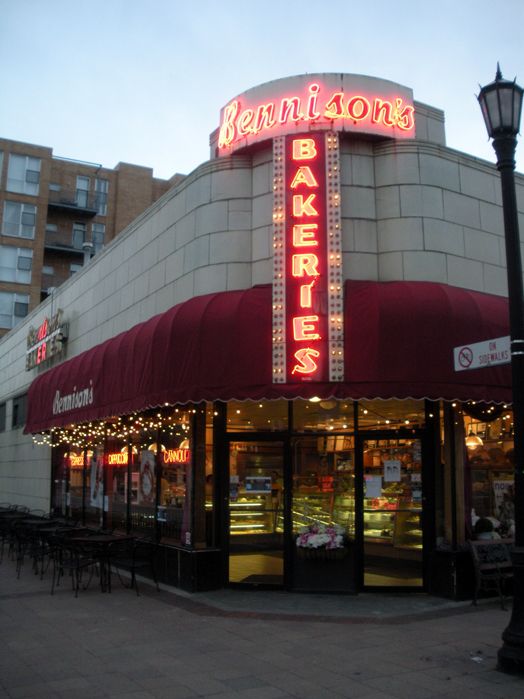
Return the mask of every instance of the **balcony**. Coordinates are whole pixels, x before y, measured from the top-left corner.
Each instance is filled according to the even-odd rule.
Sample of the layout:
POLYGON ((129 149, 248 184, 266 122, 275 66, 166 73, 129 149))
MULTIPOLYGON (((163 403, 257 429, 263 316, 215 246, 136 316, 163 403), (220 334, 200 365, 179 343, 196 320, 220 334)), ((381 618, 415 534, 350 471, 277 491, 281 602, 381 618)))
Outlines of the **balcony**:
POLYGON ((69 237, 69 242, 64 240, 64 236, 62 236, 57 232, 52 232, 46 231, 45 235, 44 246, 45 250, 47 250, 72 256, 83 257, 84 253, 81 246, 72 244, 69 237))
POLYGON ((74 213, 76 216, 81 215, 88 217, 92 217, 98 214, 98 199, 100 195, 90 194, 83 190, 76 190, 66 191, 68 190, 55 191, 49 190, 48 207, 49 210, 74 213))

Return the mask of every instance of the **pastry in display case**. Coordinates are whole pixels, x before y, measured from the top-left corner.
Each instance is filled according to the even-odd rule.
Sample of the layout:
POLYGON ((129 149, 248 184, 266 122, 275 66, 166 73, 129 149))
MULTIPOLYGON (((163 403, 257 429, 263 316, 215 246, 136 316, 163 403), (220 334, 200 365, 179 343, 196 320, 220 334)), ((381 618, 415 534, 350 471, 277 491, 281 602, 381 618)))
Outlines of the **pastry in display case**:
POLYGON ((292 510, 293 526, 294 531, 307 526, 319 523, 327 525, 331 523, 330 505, 331 499, 331 493, 309 492, 311 493, 298 493, 293 498, 293 506, 292 510))
POLYGON ((364 510, 364 536, 366 540, 378 540, 381 542, 392 542, 395 518, 395 512, 387 510, 364 510))
POLYGON ((397 547, 412 549, 422 549, 423 542, 422 537, 421 517, 422 513, 421 510, 416 510, 401 510, 397 512, 395 521, 394 540, 394 546, 397 547))
POLYGON ((268 496, 255 496, 247 497, 242 495, 235 501, 230 503, 230 531, 232 535, 239 534, 267 534, 273 532, 273 527, 269 517, 271 513, 267 511, 265 499, 268 496))

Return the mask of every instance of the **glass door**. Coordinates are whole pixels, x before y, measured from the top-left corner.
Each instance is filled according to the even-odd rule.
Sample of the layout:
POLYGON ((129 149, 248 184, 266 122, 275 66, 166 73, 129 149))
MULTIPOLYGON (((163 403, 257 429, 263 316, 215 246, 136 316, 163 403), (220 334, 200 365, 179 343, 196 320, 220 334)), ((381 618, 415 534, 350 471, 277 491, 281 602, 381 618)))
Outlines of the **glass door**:
POLYGON ((423 513, 421 439, 416 438, 404 439, 366 439, 362 440, 363 482, 363 505, 362 509, 363 525, 363 577, 364 587, 423 587, 423 548, 422 517, 423 513))
POLYGON ((229 450, 229 583, 284 586, 284 442, 242 441, 231 441, 229 450))

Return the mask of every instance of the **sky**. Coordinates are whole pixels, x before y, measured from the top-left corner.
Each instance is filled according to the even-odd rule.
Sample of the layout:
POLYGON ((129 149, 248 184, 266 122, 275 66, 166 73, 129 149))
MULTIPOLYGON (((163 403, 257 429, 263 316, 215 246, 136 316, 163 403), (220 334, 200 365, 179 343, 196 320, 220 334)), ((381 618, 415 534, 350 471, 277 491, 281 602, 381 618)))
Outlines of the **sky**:
MULTIPOLYGON (((169 178, 176 172, 187 174, 209 158, 209 135, 218 126, 220 109, 241 92, 270 80, 297 74, 330 72, 368 75, 393 81, 413 89, 414 99, 445 111, 447 146, 495 163, 476 96, 480 86, 493 81, 498 60, 504 77, 524 85, 524 0, 405 0, 398 2, 383 0, 266 0, 259 2, 220 0, 0 0, 0 137, 52 147, 54 155, 96 163, 112 168, 120 161, 152 167, 156 177, 169 178)), ((524 145, 520 136, 517 151, 517 170, 524 173, 524 145)))

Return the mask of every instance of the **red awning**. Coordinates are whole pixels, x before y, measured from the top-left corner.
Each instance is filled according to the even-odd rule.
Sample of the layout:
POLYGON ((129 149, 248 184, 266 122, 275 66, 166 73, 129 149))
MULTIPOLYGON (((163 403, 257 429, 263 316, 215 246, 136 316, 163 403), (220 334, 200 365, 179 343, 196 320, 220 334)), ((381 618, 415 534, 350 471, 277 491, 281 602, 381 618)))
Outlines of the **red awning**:
POLYGON ((49 370, 35 379, 29 390, 26 432, 39 432, 54 427, 132 413, 167 404, 181 404, 198 401, 324 397, 353 398, 419 398, 511 402, 510 370, 508 365, 458 372, 454 372, 453 347, 508 335, 507 299, 430 282, 383 282, 347 281, 345 287, 345 381, 338 383, 272 384, 272 348, 271 285, 243 290, 211 294, 191 299, 49 370))

